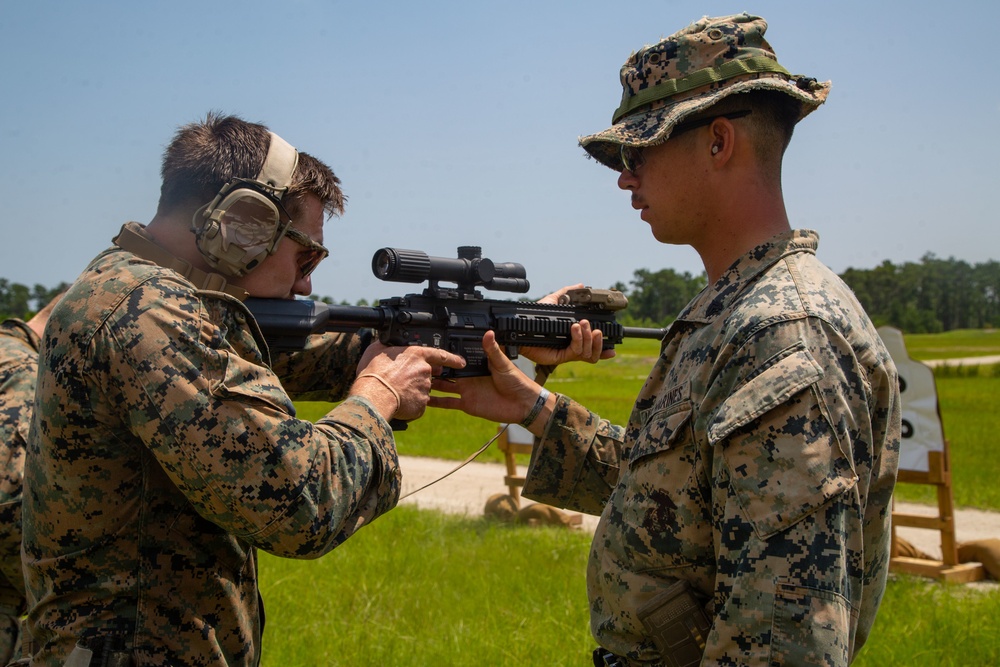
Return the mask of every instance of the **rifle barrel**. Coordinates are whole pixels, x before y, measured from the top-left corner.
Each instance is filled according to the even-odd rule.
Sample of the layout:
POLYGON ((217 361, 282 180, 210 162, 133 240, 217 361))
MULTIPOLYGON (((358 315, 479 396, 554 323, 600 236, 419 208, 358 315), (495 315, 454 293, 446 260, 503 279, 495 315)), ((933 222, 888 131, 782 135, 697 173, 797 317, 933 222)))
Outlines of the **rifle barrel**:
POLYGON ((667 329, 663 328, 628 327, 623 327, 623 336, 627 338, 635 338, 656 339, 661 340, 666 335, 667 329))

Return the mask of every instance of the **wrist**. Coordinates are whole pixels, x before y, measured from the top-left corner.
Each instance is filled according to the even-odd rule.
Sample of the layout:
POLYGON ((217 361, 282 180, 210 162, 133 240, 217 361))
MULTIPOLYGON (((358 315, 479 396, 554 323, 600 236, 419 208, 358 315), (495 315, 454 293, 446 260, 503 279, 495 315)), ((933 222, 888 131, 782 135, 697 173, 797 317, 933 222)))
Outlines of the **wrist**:
POLYGON ((520 423, 521 427, 529 428, 537 419, 543 410, 550 395, 550 393, 547 389, 542 388, 533 406, 524 418, 520 423))
POLYGON ((355 381, 355 390, 360 390, 359 384, 370 384, 372 388, 381 387, 380 389, 376 389, 381 398, 386 399, 372 401, 371 394, 371 389, 364 391, 358 391, 364 396, 377 405, 377 408, 387 419, 392 417, 401 408, 401 398, 397 390, 391 385, 380 375, 376 373, 361 373, 355 381), (387 393, 393 397, 390 399, 387 393))

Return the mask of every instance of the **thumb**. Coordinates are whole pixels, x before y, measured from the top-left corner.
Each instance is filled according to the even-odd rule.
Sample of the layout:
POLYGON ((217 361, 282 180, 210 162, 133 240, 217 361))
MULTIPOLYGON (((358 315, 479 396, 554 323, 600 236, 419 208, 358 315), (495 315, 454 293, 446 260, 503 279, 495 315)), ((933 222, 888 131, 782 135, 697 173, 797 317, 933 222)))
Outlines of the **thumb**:
POLYGON ((491 369, 496 372, 503 373, 509 373, 517 368, 509 358, 504 354, 496 340, 495 331, 489 330, 484 334, 482 345, 485 352, 491 369))

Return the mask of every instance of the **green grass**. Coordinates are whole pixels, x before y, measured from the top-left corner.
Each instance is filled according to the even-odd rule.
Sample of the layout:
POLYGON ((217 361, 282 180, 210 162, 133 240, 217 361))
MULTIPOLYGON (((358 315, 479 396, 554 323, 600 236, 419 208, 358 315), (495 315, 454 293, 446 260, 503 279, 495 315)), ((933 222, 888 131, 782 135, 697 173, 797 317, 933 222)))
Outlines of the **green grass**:
POLYGON ((974 587, 957 584, 945 584, 921 578, 891 576, 884 599, 868 642, 853 664, 857 667, 883 667, 887 666, 930 667, 948 666, 961 667, 1000 664, 1000 635, 997 631, 996 619, 1000 618, 1000 586, 974 587))
MULTIPOLYGON (((373 523, 330 554, 316 561, 294 561, 261 554, 261 588, 267 611, 263 658, 264 667, 328 665, 385 665, 393 667, 422 667, 426 665, 520 667, 525 665, 586 666, 593 643, 589 629, 585 574, 590 538, 584 532, 555 528, 531 528, 445 515, 401 505, 373 523)), ((864 666, 905 665, 1000 665, 1000 639, 994 620, 1000 617, 1000 587, 985 590, 893 576, 871 637, 854 664, 864 666)))
MULTIPOLYGON (((971 507, 1000 511, 1000 459, 997 455, 997 398, 1000 394, 1000 376, 979 375, 966 377, 936 377, 939 405, 945 437, 949 443, 952 471, 952 489, 956 506, 971 507)), ((905 500, 927 503, 936 503, 936 493, 932 487, 925 485, 902 484, 897 486, 896 497, 905 500)))
POLYGON ((966 357, 1000 355, 1000 330, 989 329, 987 330, 956 330, 938 334, 917 334, 903 335, 909 356, 914 360, 950 359, 966 357))
POLYGON ((316 561, 294 561, 261 554, 261 588, 267 611, 263 666, 314 665, 384 665, 396 667, 508 665, 583 665, 593 645, 589 632, 585 577, 589 535, 559 528, 531 528, 457 517, 400 506, 357 534, 333 552, 316 561))

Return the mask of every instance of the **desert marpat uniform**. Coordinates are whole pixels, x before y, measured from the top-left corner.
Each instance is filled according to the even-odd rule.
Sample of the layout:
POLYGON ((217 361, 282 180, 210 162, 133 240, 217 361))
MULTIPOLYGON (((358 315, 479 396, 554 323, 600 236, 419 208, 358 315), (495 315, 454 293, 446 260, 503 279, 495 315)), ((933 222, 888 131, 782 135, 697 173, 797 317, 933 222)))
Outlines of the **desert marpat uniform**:
POLYGON ((25 610, 25 594, 20 552, 22 483, 26 443, 34 400, 39 338, 24 321, 9 318, 0 324, 0 439, 0 535, 0 664, 6 664, 12 657, 18 644, 20 618, 25 610))
POLYGON ((603 647, 635 664, 659 664, 658 653, 636 617, 637 608, 680 578, 703 596, 710 626, 703 664, 737 665, 790 664, 845 665, 867 638, 884 591, 889 557, 890 496, 895 482, 900 432, 900 406, 896 370, 878 335, 849 289, 814 257, 818 239, 812 231, 783 233, 744 256, 715 284, 695 298, 668 330, 659 358, 636 401, 627 429, 612 425, 562 395, 531 462, 523 495, 543 502, 602 515, 593 541, 588 573, 592 631, 603 647))
POLYGON ((313 558, 322 555, 397 502, 401 477, 390 427, 365 400, 351 396, 316 424, 296 419, 290 395, 327 389, 327 399, 343 397, 353 380, 362 345, 358 337, 329 333, 324 344, 295 360, 279 359, 270 367, 255 323, 242 303, 226 294, 199 290, 177 273, 114 247, 97 256, 53 312, 41 349, 38 406, 27 458, 24 512, 24 559, 30 601, 29 626, 39 649, 32 664, 59 665, 81 637, 110 636, 141 665, 254 665, 260 661, 261 618, 258 603, 256 548, 284 557, 313 558), (282 382, 270 368, 281 368, 282 382))

